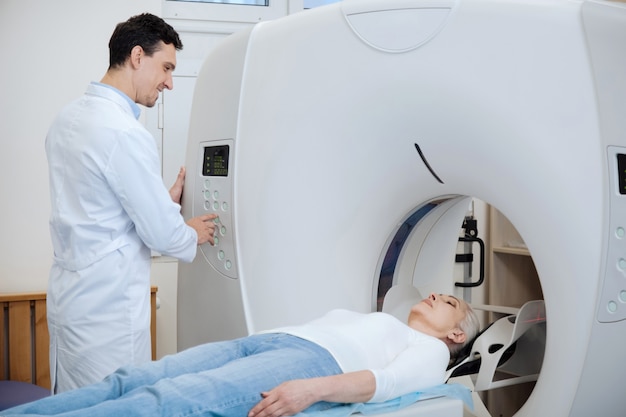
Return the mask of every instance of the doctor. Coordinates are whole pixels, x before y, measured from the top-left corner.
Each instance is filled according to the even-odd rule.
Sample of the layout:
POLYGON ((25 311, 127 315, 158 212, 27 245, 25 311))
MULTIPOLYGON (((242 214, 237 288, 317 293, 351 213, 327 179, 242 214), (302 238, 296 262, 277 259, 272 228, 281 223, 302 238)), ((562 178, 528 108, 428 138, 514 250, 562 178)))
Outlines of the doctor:
POLYGON ((182 43, 174 29, 158 17, 143 13, 117 25, 109 42, 110 55, 109 68, 100 83, 90 83, 84 95, 64 108, 53 123, 46 138, 51 200, 50 230, 54 253, 48 284, 47 313, 50 336, 50 356, 52 391, 58 393, 96 382, 123 365, 137 365, 151 360, 149 297, 151 250, 189 262, 195 257, 198 244, 213 243, 214 215, 204 215, 185 222, 180 213, 180 202, 185 174, 183 168, 170 192, 163 186, 157 149, 154 139, 138 120, 140 112, 139 104, 149 107, 154 105, 161 90, 173 88, 172 74, 176 65, 176 51, 182 49, 182 43))

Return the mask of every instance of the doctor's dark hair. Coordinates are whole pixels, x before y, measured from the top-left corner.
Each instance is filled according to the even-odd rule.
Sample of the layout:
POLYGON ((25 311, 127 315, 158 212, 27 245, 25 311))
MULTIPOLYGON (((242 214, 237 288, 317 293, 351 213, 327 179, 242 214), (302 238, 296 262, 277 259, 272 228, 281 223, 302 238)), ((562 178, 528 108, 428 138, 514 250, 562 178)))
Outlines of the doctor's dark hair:
POLYGON ((109 41, 109 69, 121 66, 125 63, 134 47, 138 45, 142 47, 147 56, 151 56, 160 49, 160 41, 166 44, 173 44, 176 50, 181 50, 183 46, 178 34, 172 27, 159 17, 148 13, 144 13, 130 18, 127 21, 118 23, 109 41))

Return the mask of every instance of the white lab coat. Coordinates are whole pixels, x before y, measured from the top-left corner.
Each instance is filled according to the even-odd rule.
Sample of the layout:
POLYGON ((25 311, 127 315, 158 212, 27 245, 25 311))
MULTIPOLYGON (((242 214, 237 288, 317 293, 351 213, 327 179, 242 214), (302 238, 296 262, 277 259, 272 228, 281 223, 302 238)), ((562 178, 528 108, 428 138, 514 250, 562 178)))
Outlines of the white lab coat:
POLYGON ((51 378, 54 392, 61 392, 98 381, 122 365, 142 363, 151 359, 149 286, 150 282, 150 249, 189 262, 196 256, 197 234, 182 218, 179 205, 174 203, 162 181, 158 152, 153 138, 136 118, 133 109, 134 105, 113 89, 92 82, 84 96, 64 108, 52 125, 46 139, 52 208, 50 228, 54 252, 54 260, 49 279, 47 310, 50 338, 51 378))

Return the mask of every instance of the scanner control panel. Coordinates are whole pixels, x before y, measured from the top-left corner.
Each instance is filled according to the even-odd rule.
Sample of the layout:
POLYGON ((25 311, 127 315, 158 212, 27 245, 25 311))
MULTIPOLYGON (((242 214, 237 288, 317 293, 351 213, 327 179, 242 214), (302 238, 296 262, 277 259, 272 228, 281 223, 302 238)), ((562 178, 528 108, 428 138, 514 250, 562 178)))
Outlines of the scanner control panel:
POLYGON ((195 183, 193 208, 195 216, 214 213, 218 215, 216 222, 215 243, 212 247, 209 243, 201 245, 200 249, 205 258, 217 271, 230 278, 238 278, 235 256, 232 214, 232 158, 233 140, 221 140, 219 141, 201 142, 198 153, 199 180, 195 183))

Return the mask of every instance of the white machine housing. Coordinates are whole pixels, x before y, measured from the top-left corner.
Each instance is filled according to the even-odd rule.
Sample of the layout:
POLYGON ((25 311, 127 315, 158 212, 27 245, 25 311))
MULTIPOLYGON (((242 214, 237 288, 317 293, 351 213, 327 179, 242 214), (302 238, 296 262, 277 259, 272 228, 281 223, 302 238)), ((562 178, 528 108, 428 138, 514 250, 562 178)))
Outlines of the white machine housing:
POLYGON ((217 245, 203 245, 194 263, 179 265, 178 315, 179 349, 209 341, 237 337, 265 329, 303 322, 338 307, 365 312, 374 310, 383 259, 394 234, 412 213, 429 203, 437 203, 415 227, 400 254, 393 283, 413 285, 421 291, 453 292, 452 267, 459 229, 472 196, 493 205, 509 219, 524 239, 537 268, 544 296, 548 326, 544 360, 537 385, 517 416, 622 416, 626 406, 626 363, 622 360, 626 346, 626 104, 626 4, 597 1, 539 0, 349 0, 261 24, 225 39, 207 58, 196 83, 187 153, 188 174, 183 203, 185 217, 216 211, 221 218, 217 245))

